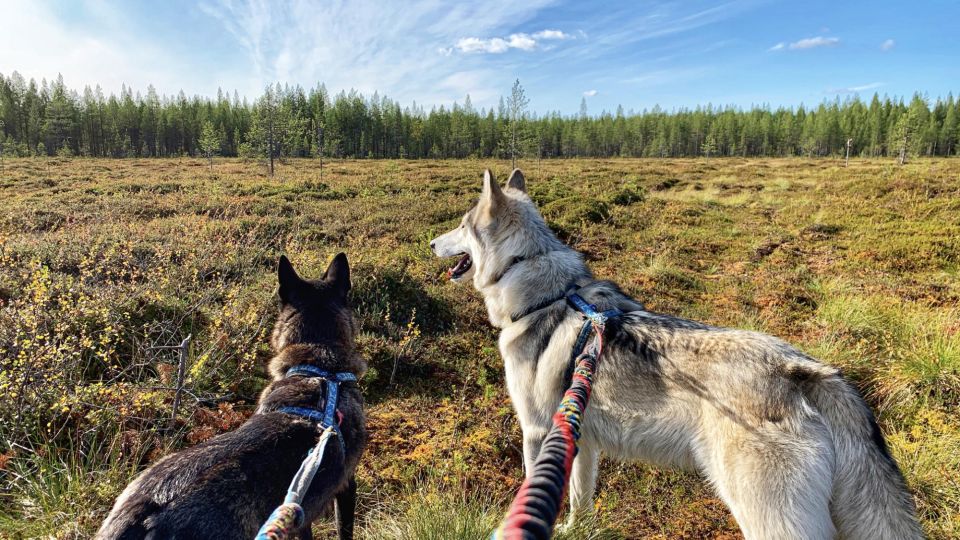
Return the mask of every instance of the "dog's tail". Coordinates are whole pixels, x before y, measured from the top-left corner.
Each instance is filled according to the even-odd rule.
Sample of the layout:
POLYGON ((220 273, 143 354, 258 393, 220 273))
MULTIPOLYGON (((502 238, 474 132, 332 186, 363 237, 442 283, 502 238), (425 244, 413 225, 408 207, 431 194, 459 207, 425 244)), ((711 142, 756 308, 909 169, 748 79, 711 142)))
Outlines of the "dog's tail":
MULTIPOLYGON (((808 397, 829 425, 835 449, 836 462, 831 509, 840 536, 845 539, 890 540, 923 539, 923 534, 915 515, 915 506, 898 466, 890 454, 885 441, 873 414, 859 393, 835 370, 821 364, 802 385, 808 397)), ((804 368, 811 369, 808 363, 804 368)))

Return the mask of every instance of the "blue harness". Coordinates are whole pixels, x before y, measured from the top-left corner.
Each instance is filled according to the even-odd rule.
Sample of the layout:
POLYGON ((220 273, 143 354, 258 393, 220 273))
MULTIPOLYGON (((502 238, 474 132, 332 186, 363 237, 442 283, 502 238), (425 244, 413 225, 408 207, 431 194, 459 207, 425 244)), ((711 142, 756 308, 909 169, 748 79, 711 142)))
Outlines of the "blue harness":
POLYGON ((587 303, 581 296, 575 293, 569 293, 566 298, 569 304, 584 316, 585 320, 574 346, 572 350, 568 378, 571 379, 577 358, 584 350, 593 328, 603 329, 608 319, 620 316, 623 312, 616 308, 600 312, 597 309, 595 305, 587 303))
POLYGON ((357 382, 356 376, 349 372, 330 372, 311 365, 297 365, 290 368, 285 375, 285 379, 293 376, 318 377, 326 380, 326 396, 322 403, 323 409, 317 408, 293 406, 279 407, 277 411, 302 417, 316 422, 323 429, 332 428, 336 433, 342 447, 344 445, 336 417, 340 382, 357 382))

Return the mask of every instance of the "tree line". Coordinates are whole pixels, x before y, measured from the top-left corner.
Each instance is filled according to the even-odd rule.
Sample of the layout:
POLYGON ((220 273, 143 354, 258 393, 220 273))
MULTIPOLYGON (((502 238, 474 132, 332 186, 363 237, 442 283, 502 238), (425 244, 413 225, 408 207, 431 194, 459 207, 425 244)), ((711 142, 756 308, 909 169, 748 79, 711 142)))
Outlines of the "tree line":
POLYGON ((99 86, 78 91, 68 88, 60 75, 52 83, 28 81, 15 71, 7 77, 0 73, 0 153, 13 156, 58 155, 107 157, 246 156, 267 158, 321 156, 360 158, 388 158, 541 157, 828 156, 845 155, 848 145, 853 156, 956 156, 960 147, 960 104, 952 95, 932 100, 918 93, 908 100, 875 94, 868 103, 857 98, 826 100, 815 106, 745 108, 709 105, 668 111, 660 108, 590 114, 583 99, 578 115, 528 113, 524 90, 516 82, 509 96, 494 108, 474 108, 469 97, 449 107, 404 106, 377 93, 368 97, 352 90, 331 95, 322 84, 307 90, 299 86, 270 85, 255 101, 218 91, 216 98, 160 94, 150 85, 144 95, 124 85, 119 95, 105 96, 99 86))

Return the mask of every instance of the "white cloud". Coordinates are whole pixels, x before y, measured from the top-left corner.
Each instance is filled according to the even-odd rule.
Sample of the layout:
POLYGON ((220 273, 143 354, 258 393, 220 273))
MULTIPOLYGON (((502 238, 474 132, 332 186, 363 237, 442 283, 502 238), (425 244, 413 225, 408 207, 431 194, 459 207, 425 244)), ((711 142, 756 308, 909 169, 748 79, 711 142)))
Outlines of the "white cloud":
POLYGON ((892 39, 888 39, 881 43, 880 48, 883 51, 888 51, 894 48, 896 42, 892 39))
POLYGON ((867 84, 841 88, 830 89, 825 93, 832 94, 847 94, 856 93, 881 87, 885 85, 885 83, 879 82, 873 82, 867 84))
POLYGON ((458 40, 455 47, 462 52, 467 53, 476 53, 483 52, 497 54, 505 52, 510 48, 508 42, 501 38, 494 38, 486 40, 474 37, 469 37, 458 40))
POLYGON ((586 97, 592 97, 597 95, 598 91, 594 89, 592 89, 583 92, 583 96, 586 97))
POLYGON ((800 50, 828 46, 832 46, 836 45, 840 42, 840 38, 817 36, 810 38, 805 38, 789 44, 789 48, 792 50, 800 50))
POLYGON ((475 37, 460 38, 455 45, 456 49, 466 54, 475 53, 502 54, 511 49, 517 49, 525 51, 532 51, 538 48, 539 41, 575 39, 573 35, 565 33, 559 30, 546 29, 533 34, 521 33, 510 34, 507 38, 495 37, 486 39, 475 37))
POLYGON ((815 36, 817 37, 805 38, 788 44, 784 42, 779 42, 768 49, 768 51, 780 51, 785 49, 798 50, 810 49, 820 47, 834 46, 840 43, 840 39, 835 37, 815 36))
POLYGON ((535 39, 546 40, 557 40, 574 39, 574 35, 567 34, 559 30, 551 29, 546 29, 535 33, 531 36, 535 39))
POLYGON ((528 51, 533 50, 536 46, 537 42, 527 34, 521 34, 512 34, 509 39, 509 47, 528 51))

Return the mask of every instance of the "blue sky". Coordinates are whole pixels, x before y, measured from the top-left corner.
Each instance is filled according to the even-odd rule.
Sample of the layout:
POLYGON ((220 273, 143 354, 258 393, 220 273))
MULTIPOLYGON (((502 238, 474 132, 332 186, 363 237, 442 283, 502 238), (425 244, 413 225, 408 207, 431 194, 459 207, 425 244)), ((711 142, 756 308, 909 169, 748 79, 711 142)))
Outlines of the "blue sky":
POLYGON ((960 2, 949 0, 921 2, 780 2, 749 0, 724 2, 674 1, 603 2, 532 0, 473 2, 304 2, 205 0, 199 2, 65 1, 5 0, 0 9, 0 73, 52 78, 61 72, 70 87, 100 84, 106 92, 116 92, 123 83, 143 92, 150 83, 160 92, 214 95, 219 88, 254 98, 271 80, 310 87, 322 80, 331 91, 354 88, 368 94, 376 90, 405 104, 448 105, 469 93, 475 106, 491 106, 520 78, 534 111, 576 112, 585 95, 591 114, 621 106, 628 109, 691 107, 701 104, 796 105, 858 94, 866 100, 874 93, 907 96, 918 90, 933 98, 960 91, 960 2))

